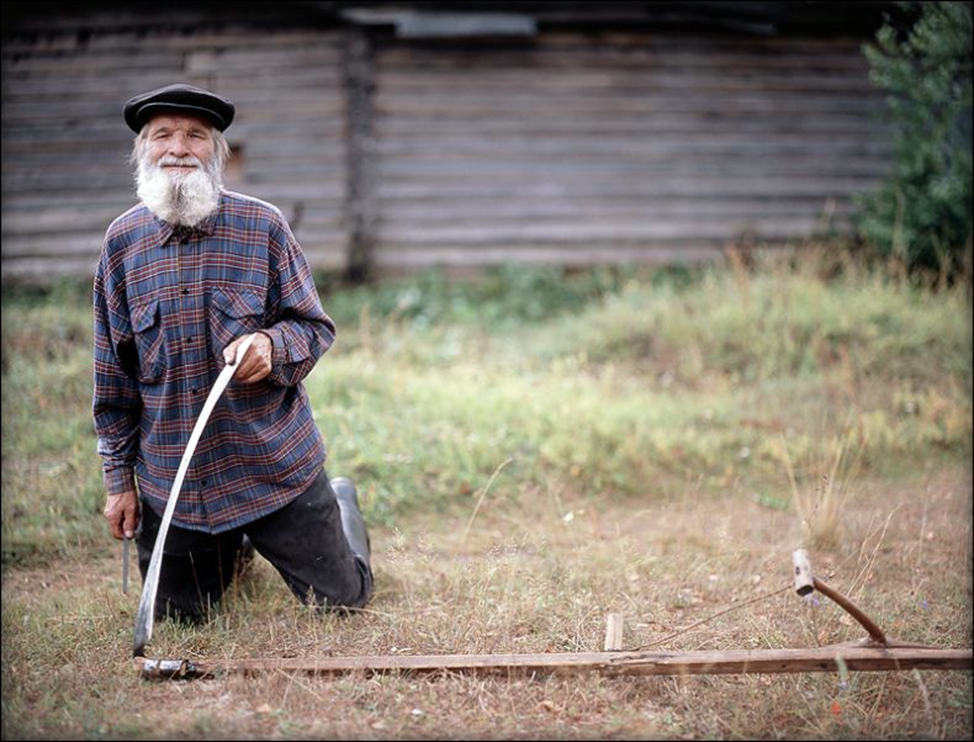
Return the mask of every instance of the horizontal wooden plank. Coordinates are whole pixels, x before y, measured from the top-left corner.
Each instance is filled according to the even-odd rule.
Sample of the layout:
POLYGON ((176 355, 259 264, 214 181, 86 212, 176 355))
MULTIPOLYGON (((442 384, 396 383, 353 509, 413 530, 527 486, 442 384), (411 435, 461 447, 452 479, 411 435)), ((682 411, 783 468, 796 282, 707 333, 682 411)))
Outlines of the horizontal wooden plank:
POLYGON ((650 242, 656 240, 712 240, 730 239, 742 234, 775 239, 812 235, 821 229, 822 221, 814 215, 787 219, 764 217, 741 219, 713 219, 709 220, 649 218, 641 221, 621 222, 617 220, 565 220, 553 222, 536 221, 522 224, 490 223, 455 225, 451 222, 430 223, 426 225, 392 225, 382 222, 375 232, 384 249, 396 249, 400 247, 446 245, 474 247, 508 244, 514 242, 541 242, 560 243, 568 246, 579 244, 625 242, 650 242))
POLYGON ((540 197, 575 197, 588 196, 604 199, 620 197, 654 197, 666 194, 691 198, 702 196, 715 197, 731 192, 740 196, 772 198, 783 193, 823 199, 831 195, 840 196, 861 191, 875 185, 875 179, 840 177, 813 180, 790 178, 768 178, 742 180, 734 177, 704 177, 657 180, 647 177, 635 178, 601 178, 597 180, 555 180, 541 177, 526 181, 523 174, 511 179, 496 178, 486 181, 475 178, 445 180, 439 183, 380 180, 376 185, 376 196, 382 199, 435 199, 447 194, 505 200, 540 197))
POLYGON ((617 72, 597 74, 580 71, 567 71, 557 75, 536 73, 532 70, 523 70, 517 75, 491 75, 460 69, 439 74, 412 73, 406 74, 391 70, 380 75, 379 84, 381 93, 401 95, 462 94, 473 91, 489 97, 515 94, 544 96, 561 94, 618 95, 635 95, 642 96, 671 91, 720 94, 753 93, 769 94, 780 93, 825 95, 842 94, 882 95, 866 75, 775 75, 738 72, 734 75, 717 75, 669 70, 664 72, 651 69, 628 69, 624 75, 617 72))
POLYGON ((758 216, 774 216, 782 218, 816 215, 827 209, 838 215, 849 215, 855 210, 848 200, 816 203, 805 196, 757 199, 751 198, 731 198, 721 195, 707 199, 668 198, 660 197, 653 199, 621 198, 610 200, 591 198, 572 198, 517 200, 492 200, 451 198, 447 196, 435 201, 384 201, 380 220, 386 225, 421 224, 436 220, 447 220, 455 224, 507 221, 513 223, 534 220, 605 218, 618 219, 677 218, 691 216, 697 219, 750 218, 758 216))
MULTIPOLYGON (((862 45, 862 38, 853 35, 811 36, 792 35, 760 37, 708 32, 664 33, 655 30, 647 31, 637 27, 624 29, 614 28, 579 29, 555 28, 546 30, 530 41, 531 48, 550 49, 575 49, 580 45, 597 43, 604 46, 626 49, 635 48, 652 48, 657 51, 674 50, 678 52, 696 52, 702 49, 725 50, 736 50, 744 48, 766 54, 794 53, 799 52, 809 54, 833 53, 837 50, 855 53, 862 45)), ((469 48, 462 39, 452 43, 463 50, 469 48)), ((402 43, 389 38, 390 43, 402 43)))
POLYGON ((59 34, 55 28, 48 28, 46 34, 9 34, 4 38, 3 50, 4 56, 81 51, 90 53, 131 54, 158 47, 186 52, 209 48, 249 49, 254 50, 284 46, 322 46, 326 49, 330 46, 334 51, 341 40, 341 34, 332 30, 320 29, 262 29, 260 33, 238 27, 226 27, 218 30, 196 28, 189 33, 157 30, 141 32, 112 31, 89 34, 85 38, 69 29, 59 34))
MULTIPOLYGON (((27 77, 14 74, 4 76, 2 84, 2 94, 16 101, 16 96, 29 96, 41 99, 62 96, 82 96, 86 98, 108 102, 116 101, 120 96, 120 91, 139 91, 147 89, 144 75, 137 72, 120 69, 112 75, 113 85, 106 86, 103 79, 88 77, 77 78, 61 74, 37 77, 27 77)), ((223 91, 226 85, 239 85, 249 80, 253 85, 285 81, 290 89, 316 89, 327 90, 340 88, 342 77, 340 68, 333 64, 317 64, 304 67, 297 67, 283 71, 257 69, 234 71, 219 70, 213 74, 213 82, 209 83, 211 89, 223 91)))
POLYGON ((348 657, 223 659, 203 660, 164 660, 139 657, 134 660, 136 670, 143 679, 153 680, 217 678, 232 674, 292 673, 322 677, 355 674, 367 676, 387 674, 420 675, 451 673, 512 677, 585 674, 594 673, 608 676, 695 675, 840 672, 846 671, 971 670, 972 654, 971 649, 905 648, 871 648, 850 646, 825 648, 667 652, 618 652, 464 655, 388 655, 348 657))
POLYGON ((652 131, 654 126, 672 130, 674 122, 684 121, 689 131, 709 131, 712 124, 714 131, 733 126, 738 122, 751 122, 750 129, 784 128, 792 126, 813 126, 818 122, 826 122, 838 126, 854 121, 875 122, 879 131, 889 127, 889 112, 884 106, 857 112, 843 109, 821 110, 804 109, 800 104, 772 111, 757 111, 739 107, 653 108, 599 112, 594 110, 568 112, 547 110, 542 107, 519 110, 516 116, 508 116, 501 122, 491 113, 469 108, 444 109, 434 108, 405 111, 377 111, 373 130, 379 132, 399 127, 409 130, 426 129, 429 134, 435 134, 438 130, 469 131, 474 134, 477 130, 496 131, 544 130, 562 128, 568 131, 589 131, 596 137, 602 124, 626 128, 647 126, 645 130, 652 131))
POLYGON ((601 120, 588 117, 533 116, 529 119, 435 117, 431 115, 412 115, 408 117, 381 117, 375 121, 373 130, 380 141, 390 138, 407 141, 414 138, 421 140, 462 135, 473 138, 537 137, 558 136, 595 139, 604 136, 627 136, 633 138, 655 136, 705 135, 719 137, 732 135, 743 136, 810 135, 844 137, 862 137, 887 140, 892 130, 888 117, 881 120, 878 116, 816 115, 805 112, 769 117, 758 117, 731 115, 716 111, 714 115, 690 117, 660 112, 655 114, 620 115, 601 120))
MULTIPOLYGON (((84 232, 78 231, 74 233, 34 233, 27 235, 4 237, 1 250, 3 259, 33 257, 64 257, 97 256, 101 249, 106 228, 84 232)), ((304 229, 300 223, 295 230, 295 236, 301 241, 306 237, 309 244, 343 244, 348 237, 341 225, 335 225, 330 228, 317 228, 313 231, 304 229)))
POLYGON ((556 112, 609 117, 615 113, 648 113, 652 112, 698 114, 709 111, 734 111, 768 115, 787 114, 801 111, 813 114, 839 113, 845 115, 852 113, 867 114, 884 110, 885 99, 855 94, 808 95, 785 93, 754 94, 668 95, 661 93, 640 96, 550 95, 540 96, 510 94, 486 95, 414 95, 390 93, 378 90, 374 101, 375 111, 381 115, 389 115, 448 111, 453 115, 474 113, 494 115, 501 109, 509 117, 549 115, 556 112))
MULTIPOLYGON (((59 72, 69 58, 71 63, 64 73, 69 77, 83 77, 87 74, 112 72, 123 59, 129 70, 184 69, 187 51, 161 43, 157 45, 144 45, 128 53, 115 49, 92 49, 79 48, 75 53, 59 51, 49 55, 39 51, 11 56, 4 50, 2 62, 5 75, 8 68, 20 75, 31 73, 59 72)), ((340 63, 340 52, 335 48, 325 46, 293 49, 284 43, 274 48, 258 48, 241 55, 237 50, 214 49, 221 57, 221 69, 226 70, 241 70, 263 68, 265 72, 287 70, 303 66, 321 65, 333 68, 340 63)), ((196 46, 196 54, 202 49, 196 46)))
POLYGON ((499 152, 569 155, 578 154, 637 155, 642 153, 653 154, 681 151, 690 154, 698 152, 763 150, 771 154, 805 152, 818 154, 824 149, 844 156, 852 152, 888 155, 891 143, 861 133, 843 137, 832 133, 777 131, 764 131, 760 137, 750 132, 685 131, 681 132, 642 134, 633 131, 625 135, 608 132, 596 137, 553 132, 531 136, 517 133, 490 136, 473 135, 460 131, 425 137, 418 136, 402 137, 387 135, 371 149, 381 155, 459 153, 495 155, 499 152))
POLYGON ((417 180, 455 177, 482 178, 543 174, 555 178, 568 175, 645 175, 654 177, 712 175, 737 175, 743 178, 773 175, 800 177, 825 175, 872 176, 889 170, 891 163, 883 151, 863 152, 864 147, 807 149, 768 146, 766 152, 756 145, 713 149, 664 149, 659 146, 642 150, 635 149, 629 158, 621 151, 614 157, 608 152, 583 151, 574 156, 570 149, 532 152, 526 148, 522 155, 500 147, 480 153, 445 151, 439 153, 407 152, 383 158, 374 166, 380 177, 417 180))
POLYGON ((738 181, 763 181, 772 178, 783 184, 787 179, 811 181, 831 189, 836 181, 856 181, 855 188, 874 181, 890 170, 889 163, 880 159, 843 161, 833 158, 824 158, 818 163, 805 158, 789 163, 785 157, 758 162, 746 156, 716 155, 711 158, 640 158, 622 162, 594 158, 565 162, 551 158, 531 157, 520 163, 504 158, 499 162, 490 162, 489 158, 444 158, 415 160, 408 162, 378 164, 374 169, 381 188, 393 188, 400 184, 413 184, 448 190, 456 183, 465 184, 472 179, 506 185, 511 183, 538 184, 550 183, 556 185, 572 179, 583 179, 602 182, 617 179, 633 182, 650 179, 659 182, 705 180, 716 178, 732 178, 738 181))
MULTIPOLYGON (((114 219, 127 210, 129 204, 116 204, 97 207, 75 207, 60 205, 51 205, 49 201, 44 209, 15 210, 4 207, 0 232, 5 240, 18 237, 27 237, 40 239, 63 233, 104 232, 114 219)), ((302 225, 311 225, 317 229, 336 229, 343 226, 344 215, 340 205, 334 202, 312 201, 303 201, 300 209, 302 225)), ((297 212, 294 203, 283 202, 276 204, 287 217, 297 212)))
POLYGON ((554 239, 563 234, 566 240, 575 241, 597 236, 601 238, 654 236, 663 231, 700 234, 751 228, 778 232, 786 234, 791 230, 801 234, 827 220, 836 225, 846 223, 854 211, 848 203, 842 213, 837 209, 826 213, 809 207, 800 212, 784 213, 754 211, 749 213, 709 213, 701 209, 674 213, 650 208, 624 215, 598 213, 595 209, 570 215, 551 217, 522 212, 518 218, 502 218, 490 210, 478 216, 461 217, 446 213, 419 219, 393 218, 385 215, 377 221, 376 233, 382 237, 407 239, 414 241, 434 241, 450 240, 455 236, 460 241, 506 241, 529 238, 554 239))
POLYGON ((837 34, 829 36, 814 35, 810 36, 793 35, 785 36, 742 36, 725 33, 705 33, 665 34, 633 28, 620 28, 616 27, 593 33, 584 29, 557 29, 543 35, 540 40, 544 45, 553 47, 577 45, 579 41, 595 37, 608 43, 623 45, 636 45, 650 43, 660 48, 671 48, 680 50, 695 49, 698 45, 713 46, 720 48, 738 48, 742 45, 771 52, 781 51, 790 52, 797 49, 810 53, 818 53, 839 48, 854 50, 859 48, 862 39, 854 35, 837 34))
POLYGON ((823 72, 868 70, 868 62, 861 53, 844 50, 830 50, 820 54, 804 53, 799 50, 768 54, 755 47, 742 46, 732 49, 707 48, 678 50, 664 50, 655 48, 650 44, 625 48, 604 44, 591 43, 559 49, 529 46, 505 49, 501 52, 489 46, 477 47, 473 45, 462 49, 431 45, 424 47, 417 45, 392 48, 384 46, 380 40, 376 53, 376 64, 379 71, 394 68, 401 71, 467 68, 485 68, 507 72, 529 69, 577 69, 597 70, 631 66, 655 66, 661 68, 693 68, 730 71, 762 69, 779 69, 823 72))

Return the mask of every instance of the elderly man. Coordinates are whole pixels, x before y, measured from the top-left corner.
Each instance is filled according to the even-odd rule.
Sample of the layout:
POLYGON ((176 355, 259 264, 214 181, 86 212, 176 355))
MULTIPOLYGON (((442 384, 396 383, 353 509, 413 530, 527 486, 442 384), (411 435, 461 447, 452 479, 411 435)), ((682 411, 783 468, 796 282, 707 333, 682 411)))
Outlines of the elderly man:
POLYGON ((132 155, 140 203, 115 220, 108 229, 94 280, 95 345, 93 411, 107 495, 104 514, 115 539, 136 537, 143 580, 181 455, 209 390, 224 364, 235 362, 236 347, 251 334, 256 336, 209 420, 186 475, 166 541, 154 617, 202 618, 230 584, 238 559, 254 548, 272 563, 298 598, 325 607, 361 608, 373 590, 368 536, 351 480, 329 479, 324 470, 325 448, 302 382, 335 338, 335 325, 322 308, 307 261, 281 212, 269 203, 223 189, 222 173, 230 152, 223 131, 233 122, 235 107, 228 99, 192 86, 177 83, 134 97, 123 106, 124 121, 137 134, 132 155))

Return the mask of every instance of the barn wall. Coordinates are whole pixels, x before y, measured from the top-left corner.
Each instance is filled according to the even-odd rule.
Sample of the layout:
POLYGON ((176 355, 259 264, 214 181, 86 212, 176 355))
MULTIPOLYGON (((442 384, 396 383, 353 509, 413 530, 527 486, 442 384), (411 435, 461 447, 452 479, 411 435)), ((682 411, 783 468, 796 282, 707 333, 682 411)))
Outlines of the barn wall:
POLYGON ((377 46, 375 108, 377 229, 376 264, 386 267, 411 267, 437 262, 453 265, 484 264, 508 260, 583 264, 706 255, 735 240, 778 241, 848 226, 852 194, 873 184, 889 165, 889 143, 881 120, 883 97, 871 87, 859 40, 611 34, 547 34, 535 41, 498 48, 485 45, 412 44, 391 40, 377 46))
POLYGON ((82 40, 74 33, 28 42, 5 42, 3 49, 3 166, 2 249, 4 277, 92 272, 108 223, 135 202, 132 169, 127 162, 133 136, 121 119, 121 105, 130 96, 176 80, 211 88, 235 101, 238 114, 226 137, 241 152, 228 178, 228 187, 271 201, 282 209, 315 266, 340 269, 345 262, 347 235, 343 217, 345 186, 345 126, 340 35, 335 31, 225 30, 190 33, 105 33, 82 40))
POLYGON ((178 79, 210 88, 235 100, 239 116, 226 134, 239 151, 227 185, 281 206, 315 267, 339 271, 348 267, 350 250, 362 247, 380 273, 442 265, 468 267, 511 261, 581 265, 709 256, 731 241, 777 242, 849 226, 853 194, 872 186, 892 162, 881 93, 870 85, 860 38, 762 38, 728 35, 548 31, 524 41, 406 42, 388 34, 357 34, 372 46, 349 64, 347 30, 234 27, 223 25, 189 31, 121 30, 84 34, 65 32, 5 39, 2 53, 3 91, 2 261, 4 278, 92 272, 107 224, 135 201, 128 155, 132 140, 119 115, 122 102, 134 94, 178 79), (367 104, 352 107, 356 131, 349 131, 349 100, 364 100, 355 80, 367 85, 367 104))

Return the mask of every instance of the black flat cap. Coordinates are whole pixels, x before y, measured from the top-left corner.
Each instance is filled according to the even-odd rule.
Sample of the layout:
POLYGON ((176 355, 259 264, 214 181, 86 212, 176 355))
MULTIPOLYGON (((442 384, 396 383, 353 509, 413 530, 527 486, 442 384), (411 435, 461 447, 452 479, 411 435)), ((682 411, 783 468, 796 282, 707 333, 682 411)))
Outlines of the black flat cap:
POLYGON ((231 101, 208 91, 186 84, 172 84, 136 96, 127 101, 123 109, 124 120, 132 130, 138 133, 151 116, 167 111, 177 113, 198 115, 211 121, 216 128, 222 132, 233 122, 235 107, 231 101))

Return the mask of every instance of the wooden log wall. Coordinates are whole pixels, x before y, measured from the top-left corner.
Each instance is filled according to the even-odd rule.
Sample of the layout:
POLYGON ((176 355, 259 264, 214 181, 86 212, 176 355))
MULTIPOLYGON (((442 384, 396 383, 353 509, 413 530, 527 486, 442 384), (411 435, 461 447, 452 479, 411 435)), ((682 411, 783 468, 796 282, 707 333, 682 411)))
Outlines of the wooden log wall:
POLYGON ((2 54, 3 88, 2 264, 4 277, 91 273, 108 223, 135 201, 128 156, 132 140, 119 111, 128 96, 178 79, 208 87, 233 99, 239 112, 227 138, 240 151, 227 186, 273 202, 284 211, 315 267, 332 270, 396 271, 443 265, 464 268, 510 261, 579 265, 709 256, 731 241, 776 242, 849 226, 853 194, 874 185, 892 163, 882 95, 869 82, 860 40, 655 33, 542 32, 537 38, 514 41, 409 41, 349 28, 301 29, 205 26, 189 31, 58 32, 5 39, 2 54))
POLYGON ((3 89, 2 261, 4 279, 48 277, 58 274, 92 274, 108 223, 135 202, 132 169, 127 162, 133 137, 121 118, 122 104, 130 96, 177 80, 207 87, 232 99, 238 108, 236 120, 226 133, 229 143, 240 152, 228 176, 227 187, 267 200, 281 208, 312 263, 321 268, 343 268, 346 259, 347 231, 344 218, 346 182, 344 85, 340 31, 225 29, 192 32, 102 33, 81 38, 75 32, 31 39, 5 39, 2 54, 3 89))
POLYGON ((581 264, 695 257, 710 254, 732 241, 775 242, 848 227, 852 194, 873 184, 890 167, 888 134, 882 121, 883 98, 870 84, 859 40, 691 36, 656 34, 546 34, 535 40, 505 45, 384 42, 376 47, 375 100, 377 232, 374 257, 377 267, 399 269, 438 263, 456 266, 480 265, 510 260, 581 264))

